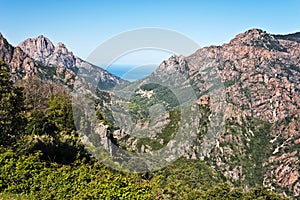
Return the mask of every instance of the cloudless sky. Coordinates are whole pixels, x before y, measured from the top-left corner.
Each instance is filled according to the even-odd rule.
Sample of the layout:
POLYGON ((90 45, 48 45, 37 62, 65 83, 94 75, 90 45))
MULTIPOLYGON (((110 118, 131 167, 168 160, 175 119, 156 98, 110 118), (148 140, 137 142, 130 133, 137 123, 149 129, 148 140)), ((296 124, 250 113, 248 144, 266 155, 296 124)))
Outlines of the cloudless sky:
POLYGON ((185 0, 97 0, 93 1, 73 0, 51 0, 28 1, 0 0, 1 11, 0 16, 1 21, 0 26, 0 31, 8 40, 11 44, 16 45, 20 42, 29 37, 35 37, 39 35, 44 35, 52 40, 54 43, 61 42, 65 43, 70 50, 80 57, 84 59, 100 44, 111 37, 122 32, 129 30, 146 27, 155 27, 168 29, 180 32, 194 40, 201 46, 205 46, 214 44, 217 45, 227 42, 237 34, 254 27, 263 29, 271 33, 290 33, 300 31, 300 0, 294 0, 185 0))

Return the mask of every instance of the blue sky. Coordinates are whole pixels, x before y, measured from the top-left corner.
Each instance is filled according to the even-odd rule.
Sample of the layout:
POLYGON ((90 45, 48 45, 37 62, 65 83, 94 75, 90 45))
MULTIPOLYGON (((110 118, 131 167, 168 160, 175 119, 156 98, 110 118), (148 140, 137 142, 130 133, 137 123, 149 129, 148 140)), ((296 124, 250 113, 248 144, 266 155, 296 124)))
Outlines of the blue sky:
POLYGON ((0 0, 1 10, 0 15, 1 21, 0 32, 14 45, 29 37, 35 37, 42 34, 51 39, 54 43, 61 42, 65 43, 70 50, 80 57, 85 59, 93 49, 106 40, 115 35, 128 30, 146 27, 155 27, 168 29, 180 32, 197 42, 200 46, 215 45, 221 44, 227 42, 237 34, 245 31, 250 28, 257 27, 272 33, 288 33, 300 31, 300 1, 296 0, 264 0, 190 0, 188 1, 178 0, 99 0, 95 1, 61 0, 26 1, 0 0))

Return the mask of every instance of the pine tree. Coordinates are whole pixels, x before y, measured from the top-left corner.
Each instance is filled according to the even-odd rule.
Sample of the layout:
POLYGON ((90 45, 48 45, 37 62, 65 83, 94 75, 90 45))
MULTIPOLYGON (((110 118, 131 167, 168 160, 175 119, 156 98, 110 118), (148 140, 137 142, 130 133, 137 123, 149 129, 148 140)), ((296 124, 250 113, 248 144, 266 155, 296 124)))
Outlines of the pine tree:
POLYGON ((75 124, 74 123, 72 106, 70 98, 67 94, 60 94, 58 93, 50 97, 50 99, 48 103, 48 113, 49 119, 51 119, 56 125, 60 131, 64 131, 63 130, 71 132, 71 131, 76 130, 75 124))
POLYGON ((3 61, 0 57, 0 146, 7 146, 17 139, 23 134, 25 122, 24 111, 24 102, 22 88, 18 87, 15 87, 13 83, 10 79, 10 73, 9 66, 3 62, 3 61))

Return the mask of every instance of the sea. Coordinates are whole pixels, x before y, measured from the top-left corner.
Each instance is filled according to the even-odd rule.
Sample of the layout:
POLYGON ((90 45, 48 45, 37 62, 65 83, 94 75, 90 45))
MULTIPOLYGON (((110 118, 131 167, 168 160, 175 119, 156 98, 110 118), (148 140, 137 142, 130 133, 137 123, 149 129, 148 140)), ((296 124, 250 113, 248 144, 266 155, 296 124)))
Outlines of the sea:
POLYGON ((112 74, 113 74, 117 76, 123 78, 121 79, 127 80, 131 82, 141 79, 149 75, 153 72, 155 71, 155 69, 159 66, 155 65, 151 64, 152 65, 141 65, 141 66, 126 64, 122 65, 118 64, 119 65, 111 65, 105 68, 103 68, 112 74))

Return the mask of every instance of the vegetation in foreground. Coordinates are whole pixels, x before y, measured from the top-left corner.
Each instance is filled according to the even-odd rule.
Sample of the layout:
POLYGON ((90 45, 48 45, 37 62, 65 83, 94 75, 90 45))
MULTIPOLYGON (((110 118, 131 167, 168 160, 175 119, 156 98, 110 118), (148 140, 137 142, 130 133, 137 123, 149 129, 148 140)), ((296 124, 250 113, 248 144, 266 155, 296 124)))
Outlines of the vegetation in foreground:
POLYGON ((282 197, 266 188, 258 186, 246 191, 242 188, 233 186, 219 173, 201 161, 180 159, 167 167, 157 172, 140 174, 120 172, 112 170, 90 157, 79 140, 73 122, 72 109, 69 97, 66 91, 54 85, 45 84, 38 80, 31 80, 26 83, 26 88, 19 87, 10 82, 9 66, 0 61, 0 164, 0 199, 250 199, 283 199, 282 197), (31 88, 39 88, 35 92, 31 92, 31 88))

